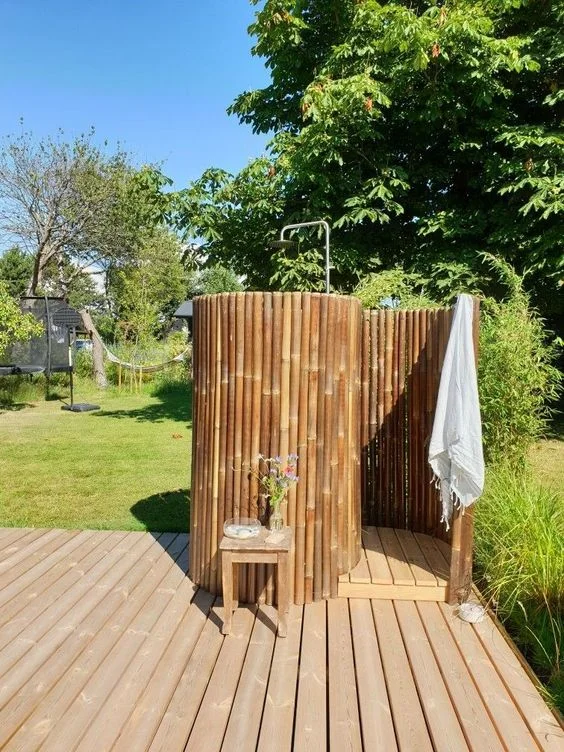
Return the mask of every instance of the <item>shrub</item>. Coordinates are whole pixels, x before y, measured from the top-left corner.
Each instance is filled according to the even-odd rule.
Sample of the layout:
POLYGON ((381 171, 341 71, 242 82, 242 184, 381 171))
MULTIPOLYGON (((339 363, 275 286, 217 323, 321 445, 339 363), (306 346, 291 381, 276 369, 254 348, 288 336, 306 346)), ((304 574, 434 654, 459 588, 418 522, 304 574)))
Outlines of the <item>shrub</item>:
POLYGON ((393 269, 371 274, 362 280, 354 291, 354 295, 359 298, 365 308, 400 308, 409 310, 427 307, 436 307, 437 303, 431 300, 425 293, 424 288, 425 280, 421 275, 404 271, 402 268, 398 267, 393 269))
MULTIPOLYGON (((482 291, 495 287, 502 292, 499 299, 482 293, 478 375, 486 461, 492 463, 501 462, 524 465, 529 448, 542 435, 551 412, 550 405, 560 393, 561 374, 553 364, 557 349, 550 342, 542 320, 531 307, 528 294, 524 291, 523 280, 507 262, 488 254, 481 254, 482 262, 492 269, 494 280, 484 274, 482 281, 482 291)), ((365 307, 374 308, 390 307, 408 309, 452 304, 454 296, 460 292, 479 293, 479 280, 473 271, 462 264, 435 264, 432 279, 398 268, 371 275, 361 282, 355 292, 365 307)))
POLYGON ((485 494, 476 506, 475 517, 475 554, 476 578, 485 597, 489 599, 539 676, 546 684, 554 702, 564 711, 564 672, 562 662, 564 646, 564 525, 564 507, 560 494, 535 482, 525 470, 516 471, 505 464, 488 472, 485 494))
POLYGON ((487 296, 483 301, 480 332, 480 351, 478 374, 486 461, 493 463, 523 464, 531 446, 543 433, 550 414, 550 403, 557 398, 560 390, 561 374, 553 364, 556 353, 554 345, 550 343, 542 320, 531 308, 529 298, 523 287, 523 280, 508 263, 487 255, 489 262, 509 291, 501 302, 487 296))

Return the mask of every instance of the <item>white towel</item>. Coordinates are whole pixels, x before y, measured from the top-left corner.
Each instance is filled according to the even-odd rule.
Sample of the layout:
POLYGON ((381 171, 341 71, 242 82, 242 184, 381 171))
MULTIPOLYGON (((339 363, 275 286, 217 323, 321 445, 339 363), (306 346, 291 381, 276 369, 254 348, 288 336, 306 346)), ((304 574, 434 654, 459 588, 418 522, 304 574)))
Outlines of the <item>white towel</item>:
POLYGON ((448 531, 452 517, 454 501, 462 510, 471 504, 482 494, 484 483, 484 467, 481 424, 476 370, 473 341, 473 298, 468 295, 460 295, 456 305, 442 370, 432 433, 429 449, 429 461, 441 490, 443 518, 448 531))

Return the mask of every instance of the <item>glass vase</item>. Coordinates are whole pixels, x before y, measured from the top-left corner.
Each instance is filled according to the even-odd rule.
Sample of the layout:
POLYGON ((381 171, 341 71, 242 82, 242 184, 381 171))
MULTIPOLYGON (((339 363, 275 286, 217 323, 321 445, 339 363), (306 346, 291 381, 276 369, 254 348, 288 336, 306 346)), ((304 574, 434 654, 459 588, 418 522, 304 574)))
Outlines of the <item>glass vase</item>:
POLYGON ((284 525, 283 518, 281 510, 279 505, 271 510, 269 521, 269 529, 272 531, 279 531, 283 529, 284 525))

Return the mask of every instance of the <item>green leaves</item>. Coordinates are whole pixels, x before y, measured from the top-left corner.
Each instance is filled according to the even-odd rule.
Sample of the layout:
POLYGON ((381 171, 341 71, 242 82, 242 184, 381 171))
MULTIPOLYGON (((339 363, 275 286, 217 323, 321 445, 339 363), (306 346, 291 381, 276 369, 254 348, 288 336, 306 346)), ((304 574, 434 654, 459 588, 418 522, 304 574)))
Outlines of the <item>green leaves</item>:
POLYGON ((555 107, 562 97, 560 85, 564 45, 558 30, 564 23, 562 4, 522 2, 518 0, 452 0, 447 3, 356 0, 265 0, 250 31, 256 38, 255 53, 262 56, 272 75, 267 88, 242 94, 229 109, 257 131, 274 133, 267 161, 258 160, 215 193, 209 185, 191 215, 204 221, 194 223, 214 260, 230 263, 254 285, 307 285, 315 276, 315 258, 304 258, 289 272, 285 262, 264 255, 263 236, 272 236, 285 221, 325 217, 336 230, 333 239, 337 287, 348 292, 369 269, 375 256, 384 267, 428 268, 437 263, 465 263, 485 248, 497 251, 521 270, 532 269, 527 279, 542 307, 557 306, 556 284, 561 274, 562 162, 561 124, 555 107))

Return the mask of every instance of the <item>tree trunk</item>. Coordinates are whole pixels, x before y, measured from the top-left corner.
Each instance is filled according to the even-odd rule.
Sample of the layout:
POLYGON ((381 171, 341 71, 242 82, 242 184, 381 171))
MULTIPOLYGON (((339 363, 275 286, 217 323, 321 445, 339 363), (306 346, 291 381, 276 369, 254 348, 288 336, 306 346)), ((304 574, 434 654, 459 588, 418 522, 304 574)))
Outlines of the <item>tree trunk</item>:
POLYGON ((103 356, 103 345, 99 334, 92 320, 90 313, 85 310, 81 310, 80 313, 84 327, 91 337, 93 345, 92 351, 93 357, 93 376, 98 387, 102 388, 106 388, 108 384, 105 372, 103 356))

